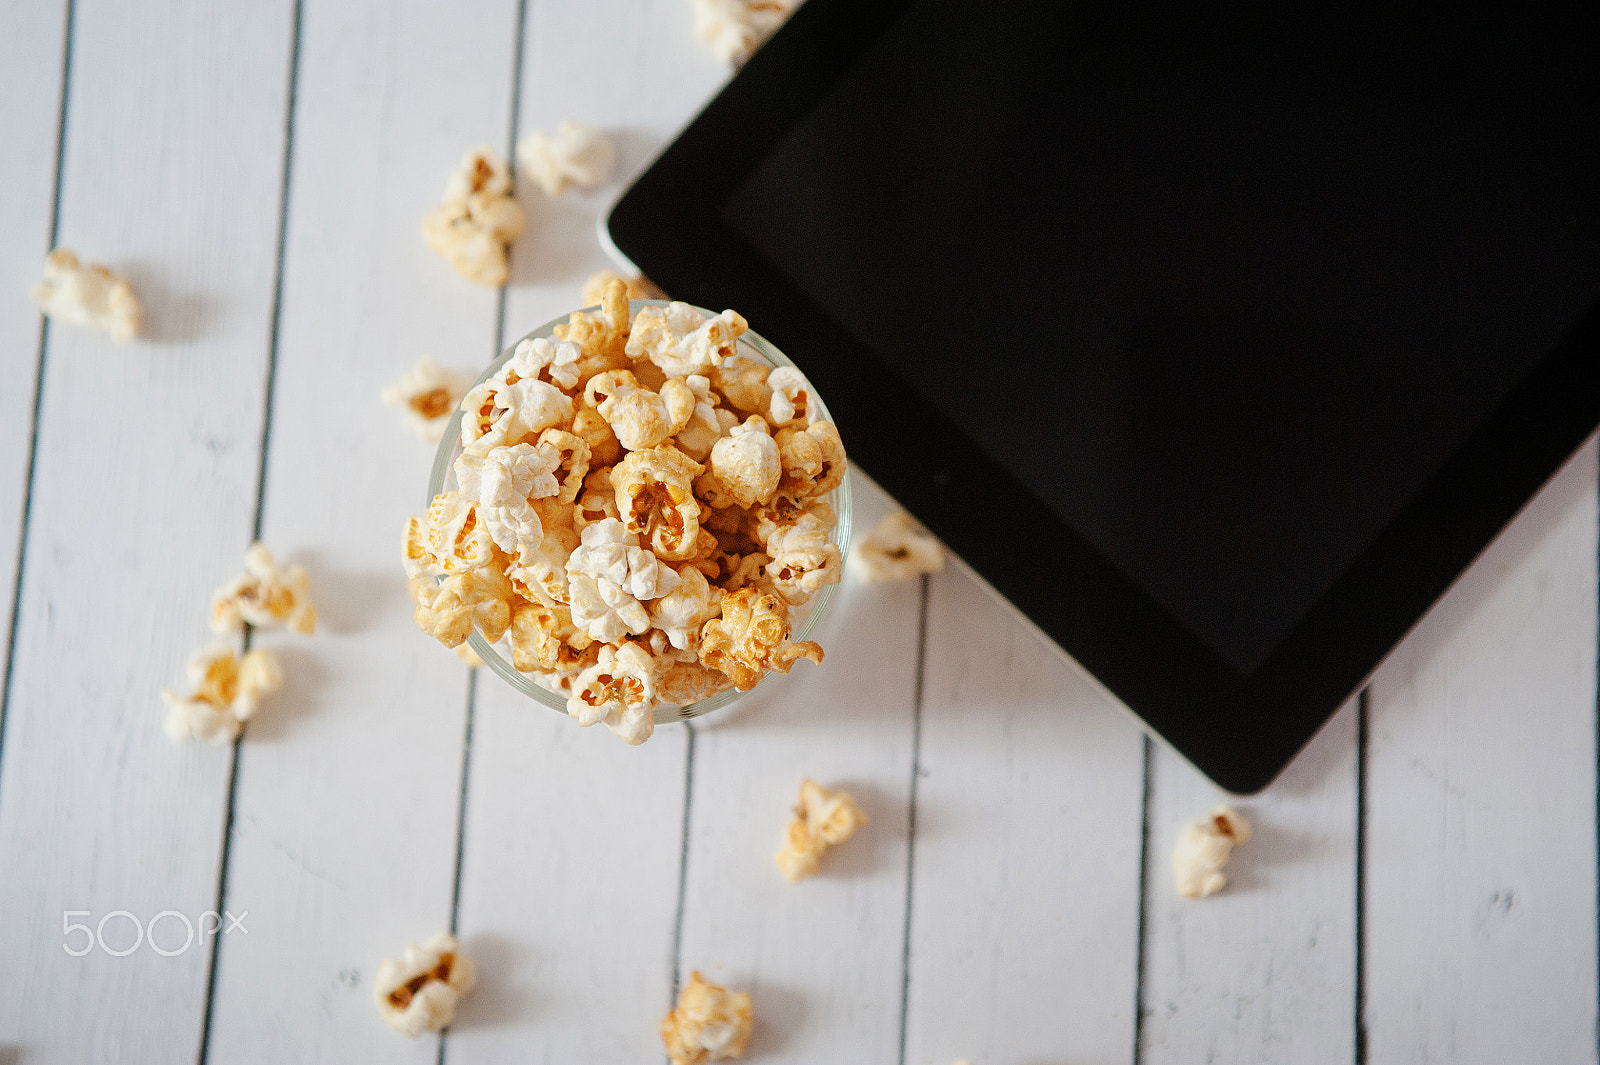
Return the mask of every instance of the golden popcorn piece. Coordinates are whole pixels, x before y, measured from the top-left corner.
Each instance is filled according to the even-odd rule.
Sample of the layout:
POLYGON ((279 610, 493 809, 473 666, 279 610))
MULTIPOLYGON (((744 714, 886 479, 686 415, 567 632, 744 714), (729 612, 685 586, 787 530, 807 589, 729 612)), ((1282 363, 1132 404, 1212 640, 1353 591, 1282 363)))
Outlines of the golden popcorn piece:
POLYGON ((239 734, 241 724, 254 714, 262 697, 281 687, 284 677, 276 657, 266 650, 253 650, 237 659, 231 646, 217 644, 191 657, 185 669, 193 691, 186 697, 179 697, 170 689, 164 689, 160 695, 169 708, 162 726, 168 738, 176 744, 191 740, 203 740, 215 744, 230 742, 239 734))
POLYGON ((641 535, 659 558, 668 561, 682 561, 694 554, 699 543, 701 507, 694 493, 695 479, 704 468, 669 444, 645 450, 631 452, 610 471, 619 518, 631 532, 641 535))
POLYGON ((539 446, 552 449, 557 457, 554 472, 559 488, 554 494, 559 503, 574 503, 583 487, 591 465, 592 451, 588 442, 576 434, 560 429, 547 429, 539 437, 539 446))
POLYGON ((797 499, 823 495, 839 486, 843 481, 846 470, 846 455, 836 427, 830 422, 818 421, 802 429, 786 428, 778 430, 775 436, 783 469, 780 490, 797 499))
MULTIPOLYGON (((624 449, 633 452, 652 448, 668 439, 683 423, 675 425, 666 401, 661 395, 646 388, 623 386, 599 404, 597 410, 609 424, 624 449)), ((692 413, 692 402, 683 420, 687 422, 687 413, 692 413)))
POLYGON ((897 511, 886 516, 864 537, 853 546, 847 567, 864 581, 871 583, 911 580, 922 574, 941 571, 944 565, 944 552, 939 542, 913 522, 905 512, 897 511))
POLYGON ((1205 817, 1189 822, 1182 831, 1172 856, 1172 864, 1177 892, 1185 898, 1200 898, 1214 894, 1227 884, 1221 871, 1228 861, 1234 848, 1247 842, 1251 835, 1251 826, 1245 818, 1227 805, 1218 805, 1205 817))
POLYGON ((593 188, 607 179, 615 160, 615 149, 610 139, 597 129, 577 122, 563 121, 553 135, 536 131, 521 139, 517 146, 517 158, 523 173, 540 186, 546 195, 555 198, 571 187, 593 188))
POLYGON ((653 710, 658 702, 655 689, 656 662, 646 649, 630 640, 619 644, 602 646, 596 664, 585 669, 574 678, 568 702, 568 713, 583 727, 603 722, 615 734, 631 745, 643 743, 653 734, 653 710))
POLYGON ((715 317, 707 318, 691 305, 674 301, 665 307, 653 306, 642 308, 635 317, 625 348, 627 356, 635 361, 648 360, 668 375, 678 377, 706 373, 736 355, 738 337, 748 330, 748 323, 736 312, 727 309, 715 317))
POLYGON ((628 341, 630 321, 626 285, 619 280, 609 284, 601 295, 598 314, 592 315, 584 311, 573 311, 566 324, 555 327, 553 331, 557 339, 569 341, 577 345, 583 353, 578 363, 581 381, 586 381, 598 373, 627 367, 630 363, 625 348, 628 341))
POLYGON ((142 320, 142 310, 128 281, 99 264, 81 264, 75 253, 67 248, 58 248, 49 253, 44 264, 41 279, 30 291, 30 297, 49 318, 68 324, 95 328, 106 332, 118 343, 127 342, 137 336, 142 320))
POLYGON ((779 492, 767 504, 751 509, 744 529, 751 538, 764 546, 776 534, 792 526, 806 515, 811 515, 830 534, 836 526, 837 520, 831 506, 821 498, 813 497, 800 501, 779 492))
POLYGON ((610 467, 620 460, 622 453, 621 443, 609 425, 595 408, 586 407, 579 410, 574 417, 570 431, 589 446, 591 467, 610 467))
POLYGON ((794 818, 787 827, 785 844, 774 856, 775 863, 784 877, 792 883, 816 874, 821 858, 830 847, 848 840, 860 826, 869 823, 866 815, 860 810, 852 796, 843 791, 831 791, 806 778, 802 783, 794 818))
POLYGON ((721 608, 721 591, 712 588, 703 572, 691 565, 685 564, 676 570, 679 580, 677 586, 668 593, 650 602, 648 608, 651 624, 667 638, 673 648, 690 651, 697 651, 703 625, 717 615, 721 608))
POLYGON ((789 642, 790 625, 787 605, 776 593, 759 591, 751 586, 724 593, 721 600, 721 617, 706 622, 702 630, 699 662, 727 674, 740 691, 749 691, 758 685, 766 669, 786 674, 796 661, 803 658, 818 664, 823 660, 823 649, 815 641, 789 642))
POLYGON ((741 66, 782 24, 797 6, 796 0, 693 0, 694 26, 696 34, 725 62, 741 66))
POLYGON ((307 575, 300 565, 278 568, 269 550, 257 541, 247 551, 244 562, 244 572, 214 591, 211 608, 211 629, 222 634, 239 633, 246 622, 257 628, 281 625, 302 635, 315 632, 316 612, 309 596, 307 575))
POLYGON ((751 416, 743 424, 733 427, 727 435, 718 440, 711 450, 707 470, 715 482, 715 487, 730 497, 740 508, 768 503, 777 489, 784 472, 778 444, 769 434, 767 423, 761 417, 751 416))
POLYGON ((441 367, 430 358, 424 357, 400 379, 381 390, 380 397, 384 403, 399 408, 405 415, 409 425, 419 438, 435 444, 440 440, 470 383, 465 376, 441 367))
POLYGON ((665 293, 646 277, 639 275, 625 278, 611 270, 605 269, 592 274, 584 281, 580 298, 584 306, 599 305, 608 286, 614 281, 622 283, 625 287, 625 295, 628 300, 655 299, 666 299, 665 293))
POLYGON ((608 518, 620 519, 614 488, 611 480, 612 468, 601 467, 589 472, 585 479, 582 493, 577 500, 573 513, 574 523, 578 530, 608 518))
POLYGON ((733 355, 708 373, 709 381, 726 399, 731 406, 746 414, 764 414, 770 407, 772 389, 766 383, 771 371, 766 364, 742 355, 733 355))
POLYGON ((701 666, 697 661, 680 661, 673 661, 662 673, 657 684, 657 693, 663 702, 671 705, 684 706, 709 698, 732 687, 732 682, 724 673, 701 666))
POLYGON ((779 594, 793 606, 807 601, 824 586, 838 583, 841 575, 842 561, 839 548, 829 540, 829 528, 815 515, 806 512, 794 524, 773 534, 765 544, 771 559, 765 568, 779 594))
POLYGON ((541 671, 562 674, 575 672, 597 661, 599 645, 573 622, 570 611, 565 607, 537 602, 529 602, 515 606, 506 636, 515 669, 525 672, 541 671))
POLYGON ((765 383, 772 391, 766 414, 773 427, 781 427, 797 421, 810 424, 811 386, 795 367, 776 367, 769 374, 765 383))
POLYGON ((447 647, 454 648, 465 642, 475 627, 491 645, 503 636, 511 621, 511 600, 514 594, 512 583, 500 566, 488 565, 477 569, 458 573, 433 586, 419 580, 414 589, 416 603, 415 620, 420 629, 447 647))
POLYGON ((508 274, 507 245, 524 231, 526 220, 523 210, 511 196, 511 181, 507 166, 487 145, 471 150, 448 181, 443 201, 424 216, 421 229, 425 243, 466 279, 495 288, 505 284, 508 274))
POLYGON ((750 996, 743 992, 731 993, 725 988, 706 982, 700 972, 694 971, 690 981, 680 992, 677 1005, 662 1021, 660 1030, 662 1039, 673 1065, 703 1065, 708 1062, 743 1056, 750 1035, 753 1017, 750 996))
POLYGON ((478 515, 476 503, 459 492, 452 491, 437 494, 424 516, 408 516, 403 539, 403 558, 408 576, 457 574, 485 566, 491 561, 494 545, 491 535, 478 515))
POLYGON ((374 981, 373 999, 385 1023, 394 1031, 412 1038, 447 1027, 454 1019, 459 1001, 476 986, 475 968, 449 933, 440 932, 421 945, 408 945, 401 959, 387 959, 380 964, 374 981))

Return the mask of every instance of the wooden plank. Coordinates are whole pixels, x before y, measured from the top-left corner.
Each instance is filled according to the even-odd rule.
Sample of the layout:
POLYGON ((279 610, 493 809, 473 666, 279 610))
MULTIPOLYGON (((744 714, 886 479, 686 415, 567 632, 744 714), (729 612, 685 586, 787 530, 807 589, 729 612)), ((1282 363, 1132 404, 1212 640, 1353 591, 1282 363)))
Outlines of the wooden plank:
MULTIPOLYGON (((771 1061, 893 1061, 898 1051, 903 972, 907 829, 919 633, 920 584, 864 585, 847 578, 815 637, 827 652, 821 667, 798 666, 787 678, 772 678, 734 707, 697 729, 681 957, 682 979, 693 970, 751 993, 757 1020, 749 1051, 771 1061), (773 863, 804 777, 853 793, 872 822, 825 860, 821 874, 794 886, 784 881, 773 863)), ((894 504, 862 476, 854 491, 858 529, 868 530, 894 504)))
POLYGON ((515 0, 473 5, 312 0, 304 8, 273 427, 268 457, 262 538, 279 552, 307 563, 322 625, 314 638, 272 635, 290 679, 270 713, 249 728, 241 748, 226 898, 231 909, 251 912, 251 938, 224 941, 216 980, 209 1059, 220 1062, 280 1061, 309 1055, 337 1062, 434 1060, 437 1038, 409 1041, 386 1030, 370 998, 377 963, 450 925, 468 676, 458 659, 416 631, 397 551, 404 516, 423 507, 433 447, 415 438, 377 392, 426 353, 463 368, 485 360, 493 349, 497 292, 469 284, 421 244, 417 224, 466 150, 481 142, 503 143, 510 116, 515 0))
MULTIPOLYGON (((27 1062, 190 1061, 198 1050, 208 954, 197 946, 163 958, 146 942, 123 958, 96 949, 78 959, 64 952, 63 910, 88 910, 74 920, 93 925, 119 909, 142 923, 169 909, 193 921, 215 901, 220 837, 231 754, 227 747, 172 747, 162 732, 158 689, 181 680, 185 658, 205 642, 212 586, 237 570, 253 521, 273 283, 290 30, 288 2, 229 9, 181 0, 158 7, 80 0, 76 9, 59 241, 130 274, 146 308, 148 340, 119 349, 98 332, 51 329, 12 689, 0 775, 0 985, 0 1046, 18 1046, 27 1062)), ((106 924, 108 946, 119 949, 135 941, 129 917, 106 924)), ((179 923, 169 917, 159 942, 172 951, 183 941, 179 923)), ((36 265, 37 242, 24 255, 36 265)))
POLYGON ((1164 1062, 1348 1062, 1355 1060, 1356 706, 1355 699, 1338 713, 1267 791, 1252 799, 1232 800, 1176 755, 1158 746, 1152 765, 1147 864, 1141 1061, 1149 1065, 1164 1062), (1227 866, 1228 888, 1206 900, 1185 900, 1174 890, 1171 857, 1181 827, 1221 802, 1230 802, 1252 822, 1253 836, 1227 866))
POLYGON ((965 1057, 978 1062, 1025 1061, 1126 1062, 1133 1055, 1143 794, 1143 737, 1134 722, 1077 667, 1046 646, 968 573, 956 567, 932 579, 926 652, 912 908, 906 1062, 923 1063, 965 1057))
POLYGON ((66 2, 38 4, 10 4, 0 8, 0 109, 6 134, 0 140, 0 218, 0 246, 9 250, 0 260, 0 293, 6 293, 0 317, 0 490, 0 678, 6 674, 15 586, 32 445, 33 418, 43 319, 23 297, 37 280, 45 254, 50 250, 66 37, 66 2))
POLYGON ((1595 1061, 1596 1054, 1596 445, 1592 438, 1503 533, 1383 666, 1371 684, 1367 784, 1365 937, 1368 1061, 1375 1062, 1595 1061))
MULTIPOLYGON (((483 672, 478 683, 458 922, 464 946, 479 959, 482 982, 446 1038, 452 1064, 527 1058, 552 1061, 620 1061, 654 1057, 661 1050, 655 1027, 669 1006, 673 935, 681 860, 688 733, 680 726, 665 726, 642 748, 629 748, 602 728, 583 730, 483 672)), ((700 51, 691 35, 689 10, 677 0, 608 0, 585 5, 529 0, 519 110, 520 133, 554 130, 562 120, 578 120, 610 132, 618 147, 617 170, 605 185, 552 200, 529 181, 518 180, 518 194, 529 215, 529 233, 514 247, 505 318, 506 343, 578 305, 586 275, 608 265, 595 236, 595 223, 613 198, 724 80, 728 71, 700 51)))

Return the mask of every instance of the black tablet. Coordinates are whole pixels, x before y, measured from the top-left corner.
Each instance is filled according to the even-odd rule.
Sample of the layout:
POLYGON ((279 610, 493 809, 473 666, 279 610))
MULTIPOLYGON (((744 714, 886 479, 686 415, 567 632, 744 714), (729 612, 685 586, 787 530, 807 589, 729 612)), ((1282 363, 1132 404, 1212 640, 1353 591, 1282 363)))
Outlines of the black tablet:
POLYGON ((809 0, 615 206, 607 225, 615 248, 677 299, 740 311, 799 365, 828 399, 852 459, 1182 754, 1225 789, 1252 793, 1277 773, 1600 420, 1600 112, 1592 16, 1534 7, 1360 14, 1317 4, 1233 10, 1029 0, 809 0))

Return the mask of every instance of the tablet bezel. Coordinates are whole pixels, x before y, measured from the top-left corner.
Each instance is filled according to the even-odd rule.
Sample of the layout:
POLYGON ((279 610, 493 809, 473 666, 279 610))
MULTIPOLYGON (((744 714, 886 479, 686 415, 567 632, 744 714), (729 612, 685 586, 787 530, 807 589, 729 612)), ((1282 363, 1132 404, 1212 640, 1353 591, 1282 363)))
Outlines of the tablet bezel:
POLYGON ((1265 787, 1600 422, 1600 308, 1593 308, 1448 460, 1252 674, 1242 677, 904 382, 721 219, 722 207, 751 172, 895 18, 908 0, 811 0, 797 12, 616 203, 604 225, 613 247, 676 298, 704 306, 734 306, 798 364, 827 398, 852 459, 1198 770, 1229 791, 1247 795, 1265 787), (1025 542, 995 537, 996 521, 1026 533, 1025 542))

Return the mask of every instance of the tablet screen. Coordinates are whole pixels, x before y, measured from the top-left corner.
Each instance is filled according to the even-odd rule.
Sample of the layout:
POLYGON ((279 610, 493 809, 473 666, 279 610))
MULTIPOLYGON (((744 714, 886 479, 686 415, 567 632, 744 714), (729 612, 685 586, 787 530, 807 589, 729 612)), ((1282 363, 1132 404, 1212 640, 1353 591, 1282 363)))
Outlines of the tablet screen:
MULTIPOLYGON (((753 171, 722 210, 726 223, 1238 673, 1250 675, 1434 473, 1600 296, 1600 222, 1591 204, 1600 181, 1599 112, 1586 73, 1585 36, 1558 24, 1448 23, 1341 23, 1329 12, 1255 12, 1235 25, 1212 7, 1193 20, 1139 20, 1078 5, 914 0, 862 58, 753 171)), ((1005 499, 974 501, 973 521, 1004 521, 1005 499)))

